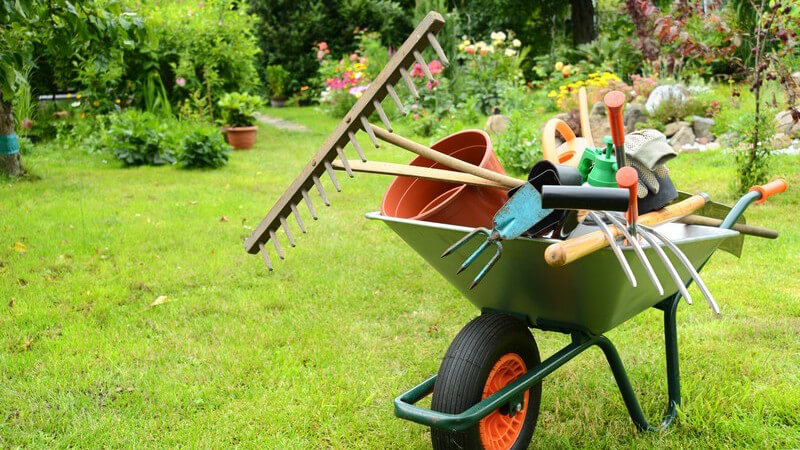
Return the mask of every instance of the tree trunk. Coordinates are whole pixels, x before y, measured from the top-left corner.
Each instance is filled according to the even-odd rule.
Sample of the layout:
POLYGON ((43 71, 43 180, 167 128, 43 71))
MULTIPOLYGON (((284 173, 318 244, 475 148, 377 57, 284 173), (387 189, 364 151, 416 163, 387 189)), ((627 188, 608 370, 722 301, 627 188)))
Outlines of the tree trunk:
POLYGON ((593 41, 596 36, 595 23, 594 25, 595 12, 592 0, 570 0, 571 8, 571 24, 573 28, 572 32, 573 44, 577 45, 593 41))
MULTIPOLYGON (((14 177, 22 175, 23 173, 21 158, 19 153, 9 154, 5 154, 4 149, 0 147, 0 173, 14 177)), ((2 93, 0 93, 0 135, 11 135, 15 133, 14 120, 12 108, 12 104, 7 102, 3 98, 2 93)))

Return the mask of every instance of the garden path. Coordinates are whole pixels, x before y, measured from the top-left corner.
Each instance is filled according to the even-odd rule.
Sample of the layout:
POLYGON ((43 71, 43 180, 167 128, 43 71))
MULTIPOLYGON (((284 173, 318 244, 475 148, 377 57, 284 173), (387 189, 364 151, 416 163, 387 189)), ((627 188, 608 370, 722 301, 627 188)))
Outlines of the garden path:
POLYGON ((292 131, 306 132, 311 130, 304 125, 283 119, 260 114, 256 116, 258 121, 275 127, 281 129, 292 131))

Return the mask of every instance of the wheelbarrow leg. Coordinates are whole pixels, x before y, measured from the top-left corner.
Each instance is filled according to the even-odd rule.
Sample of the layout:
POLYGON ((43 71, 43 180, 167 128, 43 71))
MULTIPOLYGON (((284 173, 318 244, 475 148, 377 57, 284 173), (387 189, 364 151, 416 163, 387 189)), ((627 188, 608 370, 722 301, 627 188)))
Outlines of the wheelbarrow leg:
POLYGON ((665 341, 666 364, 668 388, 668 407, 665 415, 661 423, 658 427, 649 424, 645 418, 618 353, 615 347, 609 339, 604 336, 599 336, 596 343, 603 351, 607 359, 627 409, 634 423, 638 429, 648 431, 660 431, 666 429, 673 421, 677 415, 677 409, 681 401, 677 341, 676 314, 680 296, 674 295, 655 306, 664 311, 665 341))

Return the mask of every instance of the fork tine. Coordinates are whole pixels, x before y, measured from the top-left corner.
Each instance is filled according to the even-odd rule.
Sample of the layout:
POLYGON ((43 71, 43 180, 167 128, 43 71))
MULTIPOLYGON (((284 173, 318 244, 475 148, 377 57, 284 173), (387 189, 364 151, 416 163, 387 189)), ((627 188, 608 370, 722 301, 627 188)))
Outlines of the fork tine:
POLYGON ((282 248, 273 230, 269 230, 270 240, 272 241, 277 253, 281 260, 284 260, 285 258, 282 248))
POLYGON ((294 239, 291 233, 287 222, 285 218, 280 216, 279 220, 284 231, 287 236, 288 239, 291 246, 294 247, 296 246, 294 239))
POLYGON ((310 212, 313 219, 316 220, 318 219, 316 212, 310 199, 310 197, 307 190, 303 189, 301 192, 302 195, 310 212))
POLYGON ((632 286, 637 288, 637 282, 635 277, 629 264, 625 258, 608 226, 603 222, 599 215, 590 210, 589 215, 598 225, 606 237, 610 247, 617 258, 619 263, 632 286))
POLYGON ((495 242, 498 249, 495 254, 485 266, 481 270, 473 280, 469 288, 471 291, 479 283, 498 261, 502 255, 502 244, 499 242, 495 242))
POLYGON ((688 305, 692 305, 692 299, 680 276, 677 272, 674 266, 662 248, 655 242, 655 238, 648 232, 640 227, 639 233, 638 234, 642 236, 653 249, 662 262, 673 281, 678 288, 688 305))
POLYGON ((376 148, 380 147, 371 124, 369 123, 368 119, 364 116, 360 116, 360 120, 364 129, 367 133, 376 148))
POLYGON ((387 116, 383 109, 381 103, 377 100, 373 100, 373 104, 381 120, 386 128, 389 132, 393 132, 391 125, 387 116))
POLYGON ((302 233, 307 233, 307 232, 296 205, 292 203, 290 207, 300 229, 301 229, 302 233))
POLYGON ((449 65, 449 61, 434 34, 428 31, 427 36, 428 40, 431 46, 434 50, 441 61, 443 65, 449 65))
POLYGON ((363 162, 366 162, 367 160, 364 153, 361 148, 360 145, 357 140, 354 133, 352 131, 348 131, 348 136, 354 148, 363 162))
POLYGON ((273 271, 273 267, 267 250, 264 244, 265 243, 259 243, 258 245, 264 261, 269 271, 273 271))
POLYGON ((491 241, 487 240, 480 244, 478 248, 466 259, 457 272, 459 274, 468 268, 481 253, 487 248, 491 241))
POLYGON ((630 244, 639 260, 645 268, 649 278, 656 288, 660 295, 664 294, 663 288, 650 262, 647 258, 639 243, 637 238, 631 234, 623 224, 615 217, 609 213, 604 211, 602 214, 612 222, 623 234, 630 244))
POLYGON ((387 84, 386 89, 389 95, 397 106, 401 114, 405 115, 406 113, 404 106, 396 92, 395 88, 391 84, 387 84))
POLYGON ((415 50, 413 53, 413 55, 418 64, 420 64, 422 70, 426 76, 430 81, 434 81, 434 78, 428 66, 423 57, 419 51, 415 50))
POLYGON ((410 77, 406 69, 401 67, 399 71, 404 82, 411 93, 415 98, 419 98, 419 94, 417 91, 413 81, 410 77))
POLYGON ((336 146, 336 151, 345 170, 349 177, 353 179, 354 175, 348 160, 347 159, 343 152, 342 148, 340 146, 336 146))
POLYGON ((341 189, 337 179, 334 174, 334 171, 332 166, 330 162, 329 161, 325 161, 324 163, 326 170, 327 173, 331 179, 332 182, 337 192, 341 192, 341 189))
POLYGON ((323 202, 326 206, 330 206, 330 203, 319 179, 317 176, 312 176, 313 181, 323 201, 323 202))
POLYGON ((472 238, 479 233, 490 234, 486 228, 477 228, 472 231, 460 239, 445 250, 440 257, 442 258, 446 257, 459 248, 472 238))

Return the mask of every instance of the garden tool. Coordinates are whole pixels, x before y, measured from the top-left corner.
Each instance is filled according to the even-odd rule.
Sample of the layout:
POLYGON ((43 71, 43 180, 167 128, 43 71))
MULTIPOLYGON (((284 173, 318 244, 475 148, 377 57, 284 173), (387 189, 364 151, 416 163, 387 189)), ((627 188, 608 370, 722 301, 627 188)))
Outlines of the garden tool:
POLYGON ((402 79, 414 97, 419 96, 407 68, 419 63, 428 80, 434 79, 421 53, 429 44, 444 66, 450 64, 435 36, 444 25, 444 20, 438 12, 430 12, 418 25, 377 76, 328 138, 295 179, 244 243, 245 249, 252 254, 260 252, 268 268, 273 269, 265 244, 271 240, 278 255, 282 260, 285 256, 277 239, 276 231, 280 228, 286 233, 290 244, 294 245, 294 240, 290 233, 287 218, 290 214, 294 216, 302 232, 306 232, 306 228, 302 221, 297 206, 301 201, 306 203, 312 218, 318 219, 308 191, 315 187, 326 206, 330 204, 320 179, 322 173, 327 173, 338 192, 340 185, 335 178, 331 162, 338 157, 347 173, 352 178, 353 172, 344 153, 344 148, 349 141, 361 160, 366 162, 366 157, 356 138, 358 130, 364 130, 374 145, 379 146, 375 131, 367 119, 375 111, 384 125, 391 133, 392 127, 381 103, 386 96, 390 97, 402 113, 405 108, 393 86, 402 79))
MULTIPOLYGON (((534 165, 529 173, 528 179, 540 193, 543 186, 550 185, 581 186, 582 178, 579 171, 575 168, 567 165, 555 164, 547 160, 541 160, 534 165)), ((558 238, 569 233, 577 226, 578 222, 576 216, 578 211, 567 209, 557 209, 540 221, 524 233, 525 236, 534 237, 542 237, 548 235, 558 238)), ((515 188, 509 191, 509 197, 514 196, 515 188)))
POLYGON ((626 135, 625 150, 629 164, 636 170, 639 176, 637 195, 639 199, 639 209, 644 213, 662 208, 677 198, 678 194, 669 176, 669 172, 664 163, 678 155, 668 143, 665 136, 657 130, 646 129, 634 132, 626 135))
MULTIPOLYGON (((531 180, 515 191, 507 203, 498 211, 493 220, 493 229, 477 228, 445 250, 441 257, 448 256, 478 234, 484 234, 488 237, 462 264, 457 273, 460 273, 470 266, 488 246, 494 244, 497 248, 496 253, 475 277, 469 289, 474 288, 502 256, 502 240, 514 239, 520 236, 552 213, 554 209, 543 207, 542 196, 536 186, 540 178, 552 176, 552 171, 545 171, 535 179, 531 180)), ((582 206, 589 204, 606 206, 610 209, 619 211, 627 209, 628 197, 627 191, 619 189, 544 185, 539 187, 543 190, 547 188, 563 188, 554 198, 564 204, 578 203, 582 206)), ((635 279, 631 281, 635 284, 635 279)))
MULTIPOLYGON (((357 172, 411 177, 446 182, 456 184, 461 184, 498 189, 507 189, 507 185, 488 180, 480 177, 456 171, 385 162, 373 161, 363 162, 359 160, 349 160, 348 163, 352 172, 357 172)), ((346 170, 344 164, 340 161, 332 161, 332 167, 336 170, 346 170)))

